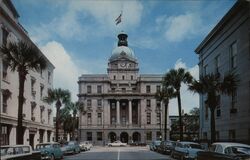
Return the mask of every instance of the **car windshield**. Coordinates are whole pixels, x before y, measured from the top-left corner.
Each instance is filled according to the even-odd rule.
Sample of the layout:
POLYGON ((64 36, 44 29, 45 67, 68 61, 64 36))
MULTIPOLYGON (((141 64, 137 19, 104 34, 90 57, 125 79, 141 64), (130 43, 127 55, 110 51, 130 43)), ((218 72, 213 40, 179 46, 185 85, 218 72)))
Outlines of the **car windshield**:
POLYGON ((245 154, 250 155, 250 147, 245 147, 235 146, 237 147, 232 147, 232 150, 234 154, 245 154))
POLYGON ((75 143, 73 142, 69 142, 68 145, 75 145, 75 143))
POLYGON ((40 144, 42 145, 37 145, 36 148, 37 149, 50 148, 52 146, 49 144, 40 144))
POLYGON ((201 145, 197 144, 189 144, 189 147, 196 149, 202 149, 201 145))
POLYGON ((160 145, 161 141, 155 141, 154 144, 156 145, 160 145))

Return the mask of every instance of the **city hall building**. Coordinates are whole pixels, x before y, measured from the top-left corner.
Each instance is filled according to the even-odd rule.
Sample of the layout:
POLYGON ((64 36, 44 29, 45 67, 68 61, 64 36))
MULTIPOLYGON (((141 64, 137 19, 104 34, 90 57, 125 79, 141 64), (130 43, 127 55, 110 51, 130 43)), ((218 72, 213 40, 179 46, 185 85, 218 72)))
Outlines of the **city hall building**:
MULTIPOLYGON (((79 101, 85 103, 85 109, 79 114, 79 140, 82 141, 88 140, 93 142, 94 144, 101 145, 118 140, 128 143, 136 142, 141 143, 149 143, 154 140, 159 139, 163 136, 164 108, 162 102, 156 100, 155 95, 156 91, 161 89, 162 75, 152 74, 139 74, 139 65, 132 49, 128 47, 127 34, 122 32, 118 36, 118 43, 117 47, 113 49, 112 54, 108 61, 107 74, 85 74, 79 77, 78 85, 79 83, 79 101)), ((169 135, 169 124, 167 132, 169 135)))

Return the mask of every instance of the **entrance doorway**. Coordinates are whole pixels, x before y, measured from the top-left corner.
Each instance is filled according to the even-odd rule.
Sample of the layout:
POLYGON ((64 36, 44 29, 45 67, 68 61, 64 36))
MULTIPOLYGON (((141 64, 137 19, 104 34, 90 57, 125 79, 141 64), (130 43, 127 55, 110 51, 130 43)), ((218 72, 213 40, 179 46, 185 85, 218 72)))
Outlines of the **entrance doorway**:
POLYGON ((34 148, 34 138, 35 134, 29 134, 29 145, 32 146, 33 150, 34 148))
POLYGON ((120 139, 122 143, 128 143, 128 136, 129 138, 128 134, 129 133, 123 132, 120 134, 120 139))
POLYGON ((132 136, 133 143, 134 142, 140 142, 141 140, 141 136, 139 132, 134 132, 132 136))
POLYGON ((115 141, 116 141, 116 134, 114 132, 110 132, 108 135, 108 138, 111 143, 115 141))

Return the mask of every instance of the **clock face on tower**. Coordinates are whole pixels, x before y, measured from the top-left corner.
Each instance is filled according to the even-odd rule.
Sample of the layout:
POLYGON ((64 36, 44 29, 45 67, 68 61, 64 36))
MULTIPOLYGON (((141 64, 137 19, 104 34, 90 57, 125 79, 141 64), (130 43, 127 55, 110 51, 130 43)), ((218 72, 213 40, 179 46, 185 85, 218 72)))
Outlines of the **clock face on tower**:
POLYGON ((122 67, 126 67, 127 63, 125 62, 121 62, 120 65, 122 67))

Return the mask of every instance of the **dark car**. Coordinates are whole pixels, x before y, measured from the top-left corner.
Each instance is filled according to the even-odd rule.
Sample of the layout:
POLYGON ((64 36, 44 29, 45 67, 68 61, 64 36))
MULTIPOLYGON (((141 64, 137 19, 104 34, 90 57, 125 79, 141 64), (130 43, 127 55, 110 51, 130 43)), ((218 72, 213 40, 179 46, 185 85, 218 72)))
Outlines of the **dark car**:
POLYGON ((173 141, 162 141, 157 149, 157 152, 165 154, 171 154, 171 152, 172 152, 174 148, 176 143, 173 141))

